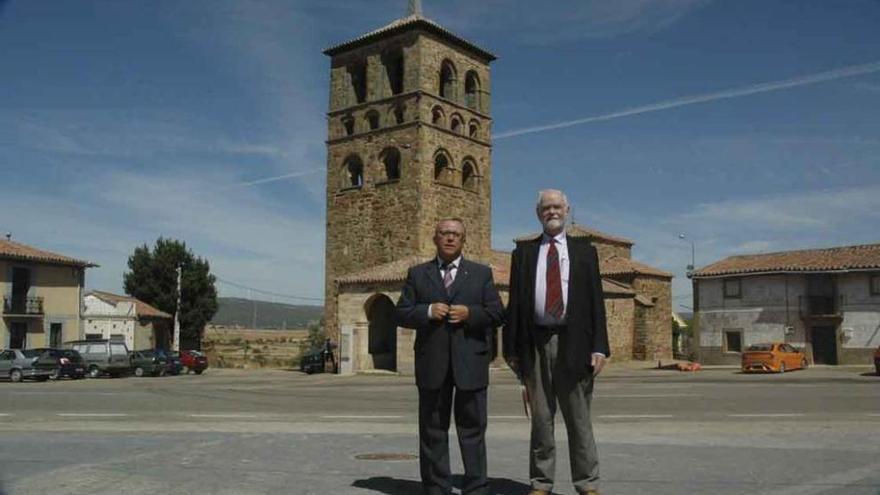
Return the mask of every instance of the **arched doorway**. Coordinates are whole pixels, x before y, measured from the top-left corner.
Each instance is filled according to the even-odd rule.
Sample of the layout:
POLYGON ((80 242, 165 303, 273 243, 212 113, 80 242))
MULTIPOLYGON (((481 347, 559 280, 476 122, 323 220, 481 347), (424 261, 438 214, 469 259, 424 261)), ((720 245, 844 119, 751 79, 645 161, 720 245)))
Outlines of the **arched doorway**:
POLYGON ((397 327, 394 314, 395 306, 391 299, 383 294, 376 294, 369 299, 365 305, 365 309, 368 321, 368 351, 372 359, 374 369, 397 371, 397 327))

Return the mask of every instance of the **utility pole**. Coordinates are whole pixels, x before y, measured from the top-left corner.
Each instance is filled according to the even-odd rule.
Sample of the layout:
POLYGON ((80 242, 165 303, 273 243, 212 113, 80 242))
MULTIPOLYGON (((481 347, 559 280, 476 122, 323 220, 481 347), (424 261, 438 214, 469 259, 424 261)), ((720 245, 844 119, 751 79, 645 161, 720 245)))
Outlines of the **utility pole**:
POLYGON ((180 352, 180 322, 179 317, 181 302, 181 289, 182 269, 182 265, 178 263, 177 270, 177 300, 174 318, 174 333, 172 350, 176 352, 180 352))
POLYGON ((256 301, 254 298, 252 289, 248 289, 249 293, 249 298, 251 299, 253 312, 252 317, 252 322, 251 329, 256 329, 257 319, 257 308, 256 301))

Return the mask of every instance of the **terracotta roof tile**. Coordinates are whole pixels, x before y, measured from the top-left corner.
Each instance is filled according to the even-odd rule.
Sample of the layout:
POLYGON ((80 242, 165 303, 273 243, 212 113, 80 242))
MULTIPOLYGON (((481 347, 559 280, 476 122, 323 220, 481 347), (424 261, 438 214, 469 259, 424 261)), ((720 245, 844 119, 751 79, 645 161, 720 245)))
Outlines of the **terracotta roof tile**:
POLYGON ((156 318, 171 319, 173 316, 154 307, 140 300, 130 296, 119 295, 107 292, 99 291, 91 291, 86 295, 93 295, 106 302, 115 305, 120 302, 133 302, 135 305, 135 310, 138 317, 156 318))
POLYGON ((437 35, 461 47, 476 53, 489 61, 496 60, 496 56, 473 43, 449 31, 435 22, 422 16, 411 15, 396 20, 382 27, 353 39, 336 45, 326 49, 323 53, 329 56, 333 56, 338 54, 364 45, 385 37, 412 29, 420 28, 437 35))
POLYGON ((635 292, 630 285, 611 279, 603 278, 602 280, 603 294, 629 295, 635 295, 635 292))
POLYGON ((84 260, 80 260, 36 248, 10 240, 2 239, 0 242, 0 258, 32 261, 83 267, 96 267, 97 265, 84 260))
POLYGON ((668 278, 673 278, 674 275, 670 273, 630 259, 617 256, 612 256, 600 261, 600 272, 603 276, 626 275, 632 274, 635 275, 644 275, 668 278))
MULTIPOLYGON (((632 241, 622 237, 616 236, 579 224, 572 224, 566 228, 566 232, 573 237, 586 237, 591 240, 603 241, 609 243, 627 246, 628 247, 636 244, 632 241)), ((537 232, 518 237, 513 241, 518 242, 534 239, 542 234, 537 232)))
POLYGON ((814 272, 880 269, 880 244, 849 246, 789 251, 760 254, 732 256, 701 268, 694 273, 695 278, 740 274, 775 272, 814 272))

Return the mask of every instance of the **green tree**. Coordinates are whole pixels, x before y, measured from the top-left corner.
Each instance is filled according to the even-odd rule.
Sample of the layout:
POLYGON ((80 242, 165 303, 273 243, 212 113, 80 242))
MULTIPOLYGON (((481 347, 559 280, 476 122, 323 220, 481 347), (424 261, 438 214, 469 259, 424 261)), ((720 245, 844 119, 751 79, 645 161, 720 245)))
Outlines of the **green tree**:
POLYGON ((323 350, 325 346, 326 336, 324 326, 324 320, 323 317, 318 321, 308 325, 308 333, 306 339, 300 342, 300 353, 303 354, 316 351, 323 350))
POLYGON ((152 250, 146 244, 136 248, 128 260, 129 271, 124 274, 124 287, 126 293, 172 315, 177 308, 177 267, 181 265, 181 297, 179 318, 181 327, 180 349, 200 349, 203 329, 217 311, 217 294, 215 286, 216 278, 211 274, 208 261, 194 255, 183 242, 159 237, 152 250))

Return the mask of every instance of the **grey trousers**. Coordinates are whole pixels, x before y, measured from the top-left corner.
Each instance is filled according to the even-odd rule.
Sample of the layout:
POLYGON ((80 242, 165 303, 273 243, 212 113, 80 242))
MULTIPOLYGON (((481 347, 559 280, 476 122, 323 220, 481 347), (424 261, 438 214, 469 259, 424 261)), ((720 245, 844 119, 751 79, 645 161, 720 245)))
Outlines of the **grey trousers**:
POLYGON ((561 367, 557 359, 558 334, 536 335, 534 364, 527 376, 526 382, 531 410, 530 479, 533 488, 550 492, 554 483, 556 458, 554 420, 558 402, 566 427, 570 454, 571 476, 576 490, 581 493, 590 488, 597 488, 599 473, 598 456, 590 417, 593 376, 574 381, 561 367))

